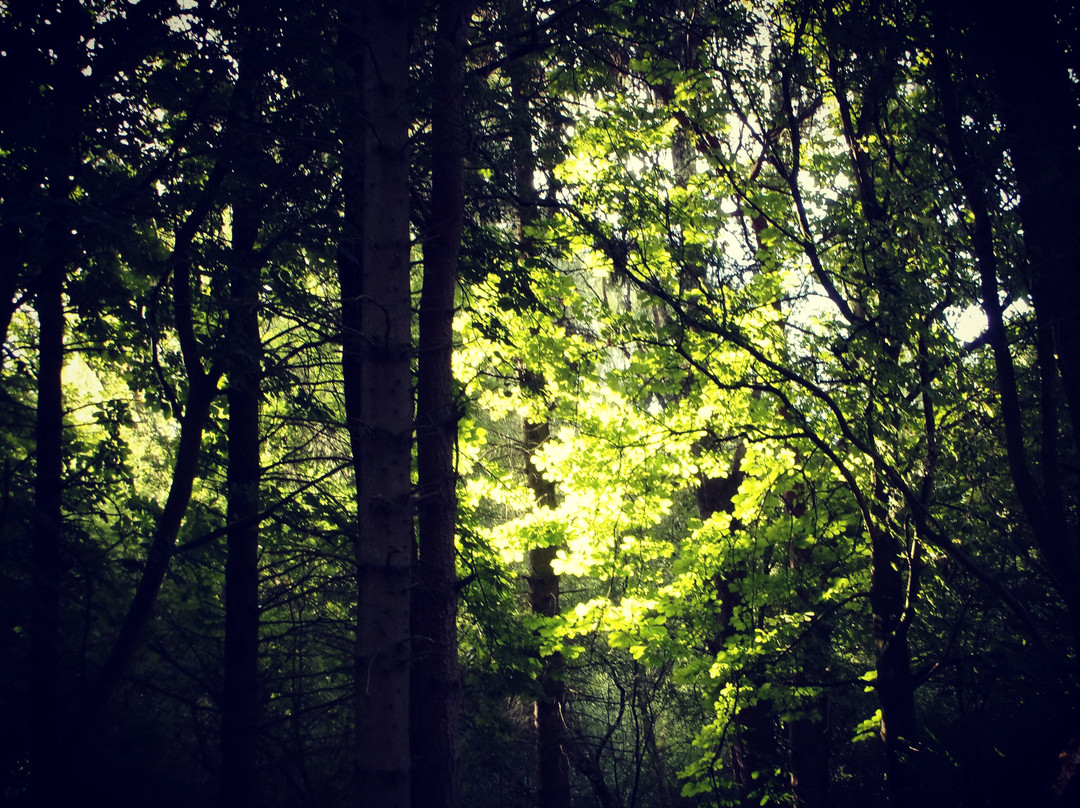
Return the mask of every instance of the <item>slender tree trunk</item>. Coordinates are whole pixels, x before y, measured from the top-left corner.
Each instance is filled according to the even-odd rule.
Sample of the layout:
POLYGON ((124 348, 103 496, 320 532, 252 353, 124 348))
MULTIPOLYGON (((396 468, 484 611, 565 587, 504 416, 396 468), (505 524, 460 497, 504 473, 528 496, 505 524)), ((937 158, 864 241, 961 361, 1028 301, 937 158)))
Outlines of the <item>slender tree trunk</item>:
POLYGON ((432 95, 431 200, 423 247, 424 271, 419 320, 416 432, 418 485, 418 532, 415 583, 412 593, 413 655, 411 718, 412 798, 417 806, 452 808, 458 804, 456 736, 460 691, 457 656, 456 479, 454 460, 457 426, 452 377, 453 323, 459 254, 464 220, 464 139, 463 102, 464 62, 471 0, 449 0, 440 4, 436 36, 432 95))
MULTIPOLYGON (((829 804, 829 777, 827 744, 824 731, 825 725, 824 716, 793 719, 787 724, 792 793, 796 808, 826 808, 829 804)), ((824 709, 824 698, 818 700, 824 709)))
POLYGON ((881 733, 885 745, 887 781, 894 805, 898 808, 909 804, 912 785, 909 747, 915 731, 914 684, 910 671, 910 658, 906 625, 901 618, 904 606, 902 577, 900 567, 902 562, 896 539, 874 522, 868 526, 871 534, 871 577, 869 597, 872 612, 876 673, 876 686, 882 717, 881 733))
MULTIPOLYGON (((758 784, 753 774, 764 770, 773 750, 770 713, 760 704, 737 706, 733 719, 734 735, 728 747, 727 752, 740 803, 746 805, 756 804, 758 798, 753 794, 758 784)), ((744 478, 742 462, 746 449, 744 442, 740 442, 734 453, 729 473, 724 477, 701 479, 695 493, 699 515, 703 521, 720 512, 733 513, 735 497, 744 478)), ((731 623, 734 614, 742 599, 740 594, 732 591, 731 584, 747 575, 746 567, 740 564, 738 568, 717 574, 713 581, 720 607, 715 632, 710 642, 709 651, 716 656, 736 632, 731 623)))
POLYGON ((368 0, 359 7, 343 8, 343 38, 359 36, 359 46, 343 52, 354 79, 360 81, 359 109, 346 110, 346 119, 358 125, 350 134, 360 140, 358 149, 345 154, 346 213, 338 260, 342 300, 343 373, 347 424, 353 456, 358 514, 356 553, 358 594, 356 636, 356 762, 358 805, 367 808, 407 808, 410 804, 410 595, 413 549, 411 493, 412 422, 408 128, 410 121, 407 91, 409 14, 407 5, 393 0, 368 0))
POLYGON ((228 383, 227 552, 225 571, 225 618, 224 685, 221 734, 222 752, 221 797, 223 807, 240 808, 257 805, 256 751, 260 709, 258 670, 259 632, 259 582, 258 561, 260 496, 260 419, 261 341, 258 310, 260 275, 254 248, 259 223, 254 203, 249 203, 247 212, 239 206, 234 214, 229 320, 229 372, 228 383))
MULTIPOLYGON (((829 773, 827 725, 827 697, 823 692, 810 707, 816 711, 817 715, 806 715, 788 720, 787 727, 789 764, 793 797, 796 808, 825 808, 829 803, 829 773)), ((827 675, 830 632, 824 616, 816 615, 813 623, 800 640, 799 666, 803 676, 811 682, 824 681, 827 675)), ((790 563, 796 579, 821 586, 823 581, 804 578, 802 571, 815 569, 812 548, 793 547, 790 553, 790 563)), ((801 583, 795 588, 799 609, 814 610, 814 599, 808 585, 801 583)), ((806 512, 806 504, 796 498, 787 504, 788 513, 797 518, 806 512)))
POLYGON ((259 628, 258 577, 260 450, 259 420, 261 349, 258 316, 258 273, 254 264, 249 233, 239 234, 234 228, 234 260, 238 261, 231 286, 230 334, 232 357, 229 380, 227 550, 225 573, 225 622, 224 689, 222 721, 222 804, 231 808, 244 808, 258 804, 256 773, 256 746, 259 717, 258 666, 259 628))
POLYGON ((240 147, 232 157, 232 244, 229 272, 227 391, 229 405, 226 527, 224 674, 221 733, 222 757, 220 797, 223 808, 253 808, 260 803, 257 773, 257 747, 260 716, 259 671, 259 581, 258 554, 260 534, 260 416, 262 347, 259 311, 262 260, 256 251, 263 206, 259 189, 264 139, 259 123, 264 67, 262 32, 270 25, 263 0, 244 0, 239 9, 239 76, 234 92, 231 127, 240 147))
POLYGON ((169 494, 151 540, 146 561, 134 597, 104 665, 91 685, 75 728, 74 739, 77 748, 87 740, 88 732, 96 725, 138 646, 143 632, 150 619, 155 602, 174 552, 177 536, 188 506, 197 474, 203 431, 208 419, 212 402, 217 393, 216 379, 204 378, 191 383, 181 423, 180 439, 169 494))
MULTIPOLYGON (((827 729, 828 698, 824 694, 817 697, 814 704, 807 705, 817 710, 817 715, 806 715, 789 720, 786 725, 792 794, 796 808, 826 808, 830 803, 829 748, 827 729)), ((824 677, 826 673, 824 661, 828 640, 827 631, 811 627, 808 642, 813 646, 803 654, 804 664, 803 673, 808 677, 824 677)))
MULTIPOLYGON (((1075 78, 1070 76, 1069 58, 1060 43, 1054 2, 1037 0, 1016 15, 988 15, 980 8, 975 33, 991 64, 1008 148, 1020 193, 1020 211, 1031 279, 1032 301, 1037 314, 1050 329, 1075 441, 1080 445, 1080 323, 1075 302, 1076 280, 1080 265, 1080 233, 1075 225, 1075 212, 1080 201, 1080 136, 1077 132, 1080 116, 1075 101, 1075 78)), ((1075 571, 1080 560, 1077 548, 1072 548, 1071 569, 1075 571)))
POLYGON ((37 309, 39 324, 36 436, 35 519, 32 543, 33 569, 30 664, 31 694, 35 713, 31 741, 32 788, 43 806, 59 786, 61 766, 55 741, 58 716, 59 615, 62 572, 63 521, 62 510, 63 476, 62 445, 63 419, 62 376, 64 345, 64 310, 63 295, 65 264, 62 255, 56 255, 43 267, 37 294, 37 309))
POLYGON ((656 783, 656 790, 657 808, 671 808, 675 803, 672 791, 665 751, 657 737, 654 714, 655 695, 647 704, 644 713, 644 741, 645 749, 656 783))
MULTIPOLYGON (((555 652, 544 659, 538 683, 542 694, 535 702, 534 711, 537 737, 539 808, 567 808, 570 804, 570 765, 566 747, 569 740, 564 717, 565 686, 562 677, 565 661, 560 653, 555 652)), ((531 610, 535 614, 552 617, 559 613, 560 581, 551 564, 558 553, 559 546, 537 546, 529 550, 529 598, 531 610)), ((526 421, 523 427, 523 446, 526 458, 526 478, 539 507, 552 508, 556 505, 555 483, 544 478, 532 461, 533 454, 548 438, 548 423, 536 424, 526 421)))
MULTIPOLYGON (((570 764, 567 747, 569 739, 563 711, 566 690, 561 676, 566 660, 557 652, 543 659, 543 667, 538 679, 540 697, 533 703, 537 750, 538 805, 542 808, 568 808, 570 804, 570 764)), ((512 101, 512 125, 511 146, 514 156, 515 187, 518 198, 518 238, 521 254, 527 257, 534 249, 527 232, 537 216, 536 195, 534 176, 537 164, 532 138, 533 117, 529 101, 534 85, 534 67, 528 59, 520 59, 509 67, 512 101)), ((559 612, 560 581, 552 566, 559 548, 555 546, 532 547, 529 552, 529 602, 533 614, 553 616, 559 612)), ((548 439, 549 427, 546 421, 536 423, 526 420, 523 424, 523 447, 527 481, 538 507, 553 508, 557 505, 555 483, 545 479, 532 460, 533 454, 548 439)), ((527 37, 535 22, 527 17, 525 7, 521 0, 509 0, 505 8, 507 41, 512 43, 521 37, 527 37)), ((526 368, 520 381, 524 390, 533 396, 542 396, 545 383, 543 377, 526 368)))

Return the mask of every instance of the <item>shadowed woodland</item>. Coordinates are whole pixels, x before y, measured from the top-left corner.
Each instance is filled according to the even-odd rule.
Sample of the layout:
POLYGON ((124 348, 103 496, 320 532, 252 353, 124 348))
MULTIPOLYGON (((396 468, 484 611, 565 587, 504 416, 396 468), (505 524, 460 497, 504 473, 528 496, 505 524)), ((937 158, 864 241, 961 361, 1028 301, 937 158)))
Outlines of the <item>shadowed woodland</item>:
POLYGON ((261 808, 577 808, 1063 806, 1080 804, 1080 479, 1080 15, 1070 2, 1035 0, 996 15, 977 2, 772 0, 10 0, 0 5, 0 760, 0 803, 39 808, 66 805, 261 808))

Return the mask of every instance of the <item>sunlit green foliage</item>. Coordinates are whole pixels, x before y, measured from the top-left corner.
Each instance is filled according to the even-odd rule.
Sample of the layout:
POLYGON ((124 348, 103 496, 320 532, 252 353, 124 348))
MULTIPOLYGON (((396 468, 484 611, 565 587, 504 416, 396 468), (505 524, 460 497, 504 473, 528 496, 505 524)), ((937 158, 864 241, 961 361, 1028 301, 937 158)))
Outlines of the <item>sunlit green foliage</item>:
MULTIPOLYGON (((468 214, 454 332, 457 411, 459 655, 463 671, 462 792, 474 806, 534 804, 532 707, 545 659, 560 656, 575 803, 627 807, 824 804, 793 781, 810 775, 795 758, 816 745, 836 804, 1020 804, 1047 788, 1074 717, 1075 661, 1056 575, 1036 547, 1009 469, 996 358, 988 349, 974 215, 944 123, 942 80, 966 95, 962 133, 989 182, 991 236, 1028 450, 1045 466, 1060 451, 1064 511, 1075 522, 1075 456, 1060 379, 1039 352, 1046 326, 1033 309, 1017 179, 984 77, 962 52, 944 80, 936 38, 949 22, 930 3, 835 4, 791 2, 554 3, 536 7, 537 27, 521 42, 496 3, 477 6, 469 60, 468 214), (526 100, 536 160, 534 214, 522 223, 510 74, 525 59, 537 91, 526 100), (561 592, 555 616, 533 614, 527 596, 529 550, 554 547, 561 592), (522 423, 550 427, 530 463, 556 489, 554 508, 538 502, 526 476, 522 423)), ((0 748, 4 799, 25 794, 32 614, 41 574, 33 554, 41 275, 61 248, 64 278, 63 511, 56 715, 71 720, 113 643, 141 576, 173 482, 184 416, 201 373, 215 384, 193 486, 152 621, 103 725, 94 787, 141 768, 131 799, 177 792, 176 805, 206 802, 220 757, 226 479, 228 271, 238 204, 258 205, 261 288, 260 757, 266 804, 348 805, 356 597, 354 505, 343 406, 335 246, 343 225, 337 7, 278 3, 261 130, 233 136, 237 4, 142 3, 82 3, 63 32, 38 13, 0 9, 3 32, 3 59, 33 59, 11 105, 25 114, 0 139, 0 236, 12 277, 0 370, 0 711, 13 729, 0 748), (265 173, 245 179, 228 166, 257 147, 265 173)), ((414 235, 418 244, 428 201, 429 8, 418 6, 414 56, 414 235)))

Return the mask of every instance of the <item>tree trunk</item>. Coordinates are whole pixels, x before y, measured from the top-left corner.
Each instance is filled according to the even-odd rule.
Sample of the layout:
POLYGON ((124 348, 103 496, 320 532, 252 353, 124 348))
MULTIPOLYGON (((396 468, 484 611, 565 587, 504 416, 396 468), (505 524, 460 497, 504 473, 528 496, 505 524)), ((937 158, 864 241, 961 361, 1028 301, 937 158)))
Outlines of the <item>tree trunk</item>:
POLYGON ((410 801, 409 703, 410 699, 410 594, 413 541, 411 494, 412 417, 408 129, 410 120, 407 92, 409 16, 407 6, 392 0, 368 0, 359 7, 342 7, 342 55, 360 89, 351 95, 360 107, 345 111, 345 127, 360 143, 344 155, 346 210, 338 263, 342 300, 343 367, 346 416, 356 481, 357 519, 356 559, 358 580, 355 716, 358 805, 367 808, 408 808, 410 801), (346 46, 357 35, 360 47, 346 46))
MULTIPOLYGON (((543 659, 543 667, 537 681, 541 694, 534 703, 537 761, 538 805, 542 808, 570 808, 570 763, 567 752, 569 739, 563 712, 565 689, 562 676, 565 661, 561 654, 555 653, 543 659)), ((521 256, 527 256, 535 249, 527 230, 537 217, 535 180, 536 160, 532 137, 533 118, 529 101, 535 80, 531 60, 522 57, 509 66, 512 102, 511 116, 512 120, 511 146, 514 157, 515 187, 518 199, 517 235, 521 256)), ((552 566, 559 548, 555 546, 532 547, 529 552, 529 602, 533 614, 553 616, 559 612, 560 581, 552 566)), ((555 483, 545 479, 533 463, 532 456, 548 437, 549 427, 546 421, 537 423, 526 420, 521 428, 527 481, 537 507, 553 508, 557 505, 555 483)), ((536 21, 528 18, 522 0, 510 0, 505 7, 506 35, 509 48, 520 38, 527 38, 536 21)), ((541 397, 545 383, 543 377, 529 369, 523 369, 520 381, 522 388, 531 395, 541 397)))
MULTIPOLYGON (((542 693, 534 705, 537 749, 539 808, 567 808, 570 804, 569 760, 565 746, 569 741, 563 713, 565 687, 562 677, 564 658, 556 652, 544 658, 538 682, 542 693)), ((560 579, 551 566, 559 548, 555 546, 537 546, 529 550, 529 602, 533 614, 552 617, 559 613, 560 579)), ((545 479, 533 463, 532 456, 548 437, 548 425, 526 422, 523 426, 523 446, 526 458, 526 478, 538 506, 544 508, 556 507, 555 483, 545 479)))
POLYGON ((224 682, 221 735, 222 750, 221 801, 227 808, 246 808, 259 804, 256 771, 256 750, 260 708, 258 685, 259 620, 259 578, 258 563, 260 494, 260 394, 262 346, 259 325, 259 260, 254 251, 259 222, 257 206, 250 200, 234 205, 233 242, 229 306, 228 449, 227 486, 227 553, 225 569, 225 619, 224 682))
POLYGON ((59 784, 60 762, 55 743, 57 720, 59 642, 60 638, 59 617, 62 571, 63 521, 62 509, 63 475, 62 443, 63 423, 62 374, 64 345, 64 310, 63 295, 65 264, 62 255, 49 258, 42 271, 37 292, 39 331, 36 423, 35 518, 32 542, 33 576, 30 625, 31 635, 30 663, 31 697, 35 712, 31 740, 32 788, 45 805, 59 784))
MULTIPOLYGON (((828 748, 826 742, 824 716, 796 718, 787 724, 792 793, 796 808, 826 808, 829 804, 829 785, 828 748)), ((824 705, 824 697, 818 700, 824 705)))
POLYGON ((259 632, 258 575, 260 452, 259 420, 261 353, 258 311, 259 275, 253 250, 255 222, 234 223, 234 242, 230 310, 230 349, 232 353, 228 385, 228 457, 227 554, 225 570, 225 620, 224 687, 222 710, 222 805, 233 808, 258 805, 256 773, 256 743, 259 720, 258 663, 259 632))
POLYGON ((416 430, 418 485, 417 557, 412 594, 413 656, 411 723, 413 803, 434 808, 453 808, 459 802, 456 775, 456 731, 460 692, 457 655, 456 486, 454 455, 457 427, 452 374, 453 324, 459 255, 464 219, 464 155, 463 102, 464 60, 471 1, 454 0, 440 4, 435 44, 431 147, 432 169, 430 210, 426 224, 423 249, 424 271, 419 317, 416 430))
POLYGON ((74 731, 74 741, 77 748, 88 739, 90 730, 94 728, 135 652, 152 614, 152 610, 174 552, 177 536, 189 503, 197 473, 203 433, 217 389, 215 379, 203 378, 191 382, 183 416, 172 481, 166 502, 151 539, 147 557, 136 591, 116 639, 104 664, 90 687, 74 731))
POLYGON ((256 251, 264 203, 258 190, 264 161, 264 136, 259 123, 265 69, 264 46, 259 37, 270 25, 263 0, 247 0, 239 6, 238 59, 239 75, 234 93, 230 126, 240 147, 232 157, 232 246, 229 269, 230 297, 228 304, 228 399, 227 536, 225 574, 224 676, 221 733, 222 759, 220 800, 223 808, 253 808, 260 803, 257 772, 257 746, 261 707, 259 688, 259 568, 261 451, 260 422, 262 347, 259 311, 262 259, 256 251))
MULTIPOLYGON (((828 696, 823 692, 808 707, 818 714, 805 714, 787 721, 788 753, 792 792, 796 808, 825 808, 829 803, 829 784, 827 718, 828 696)), ((828 675, 828 660, 830 633, 827 617, 817 614, 814 621, 800 640, 799 666, 804 677, 811 683, 826 681, 828 675)), ((792 547, 789 554, 790 562, 796 580, 808 581, 796 586, 795 593, 799 608, 803 610, 815 610, 814 598, 807 583, 819 588, 825 584, 818 575, 808 580, 800 575, 800 570, 815 569, 812 548, 792 547)), ((795 517, 801 517, 806 511, 806 503, 797 498, 788 503, 788 513, 795 517)))
POLYGON ((902 560, 894 537, 875 523, 867 526, 871 535, 871 579, 869 597, 872 612, 876 673, 876 690, 882 715, 881 734, 885 745, 887 781, 894 805, 898 808, 909 804, 912 785, 910 758, 910 745, 915 729, 914 698, 914 684, 910 671, 910 658, 906 625, 901 618, 904 606, 902 577, 899 570, 902 560))
MULTIPOLYGON (((754 794, 756 785, 764 784, 754 776, 765 770, 765 763, 771 755, 773 745, 770 728, 771 716, 762 703, 737 707, 732 721, 734 735, 727 749, 732 776, 736 784, 739 804, 746 805, 756 804, 759 798, 754 794)), ((735 449, 728 476, 701 479, 695 493, 699 516, 704 521, 721 512, 731 514, 734 510, 734 499, 744 478, 741 466, 746 449, 745 443, 740 442, 735 449)), ((731 590, 731 584, 745 576, 748 572, 743 564, 735 569, 714 575, 715 594, 720 606, 715 631, 708 647, 713 656, 719 653, 736 632, 732 627, 731 620, 741 600, 741 595, 731 590)))
POLYGON ((19 286, 21 270, 21 241, 16 227, 12 224, 0 221, 0 257, 0 370, 2 370, 6 356, 5 348, 11 321, 16 310, 15 299, 19 286))

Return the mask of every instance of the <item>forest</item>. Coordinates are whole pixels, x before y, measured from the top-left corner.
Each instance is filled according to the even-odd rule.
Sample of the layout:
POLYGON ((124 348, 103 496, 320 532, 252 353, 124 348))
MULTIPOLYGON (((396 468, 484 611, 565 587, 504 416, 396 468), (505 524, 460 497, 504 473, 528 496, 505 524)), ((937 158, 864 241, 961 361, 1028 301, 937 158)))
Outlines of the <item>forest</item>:
POLYGON ((1068 806, 1080 798, 1080 252, 1080 10, 1065 0, 1030 0, 997 14, 970 0, 7 0, 0 2, 0 760, 0 804, 38 808, 68 805, 254 808, 606 808, 1068 806))

